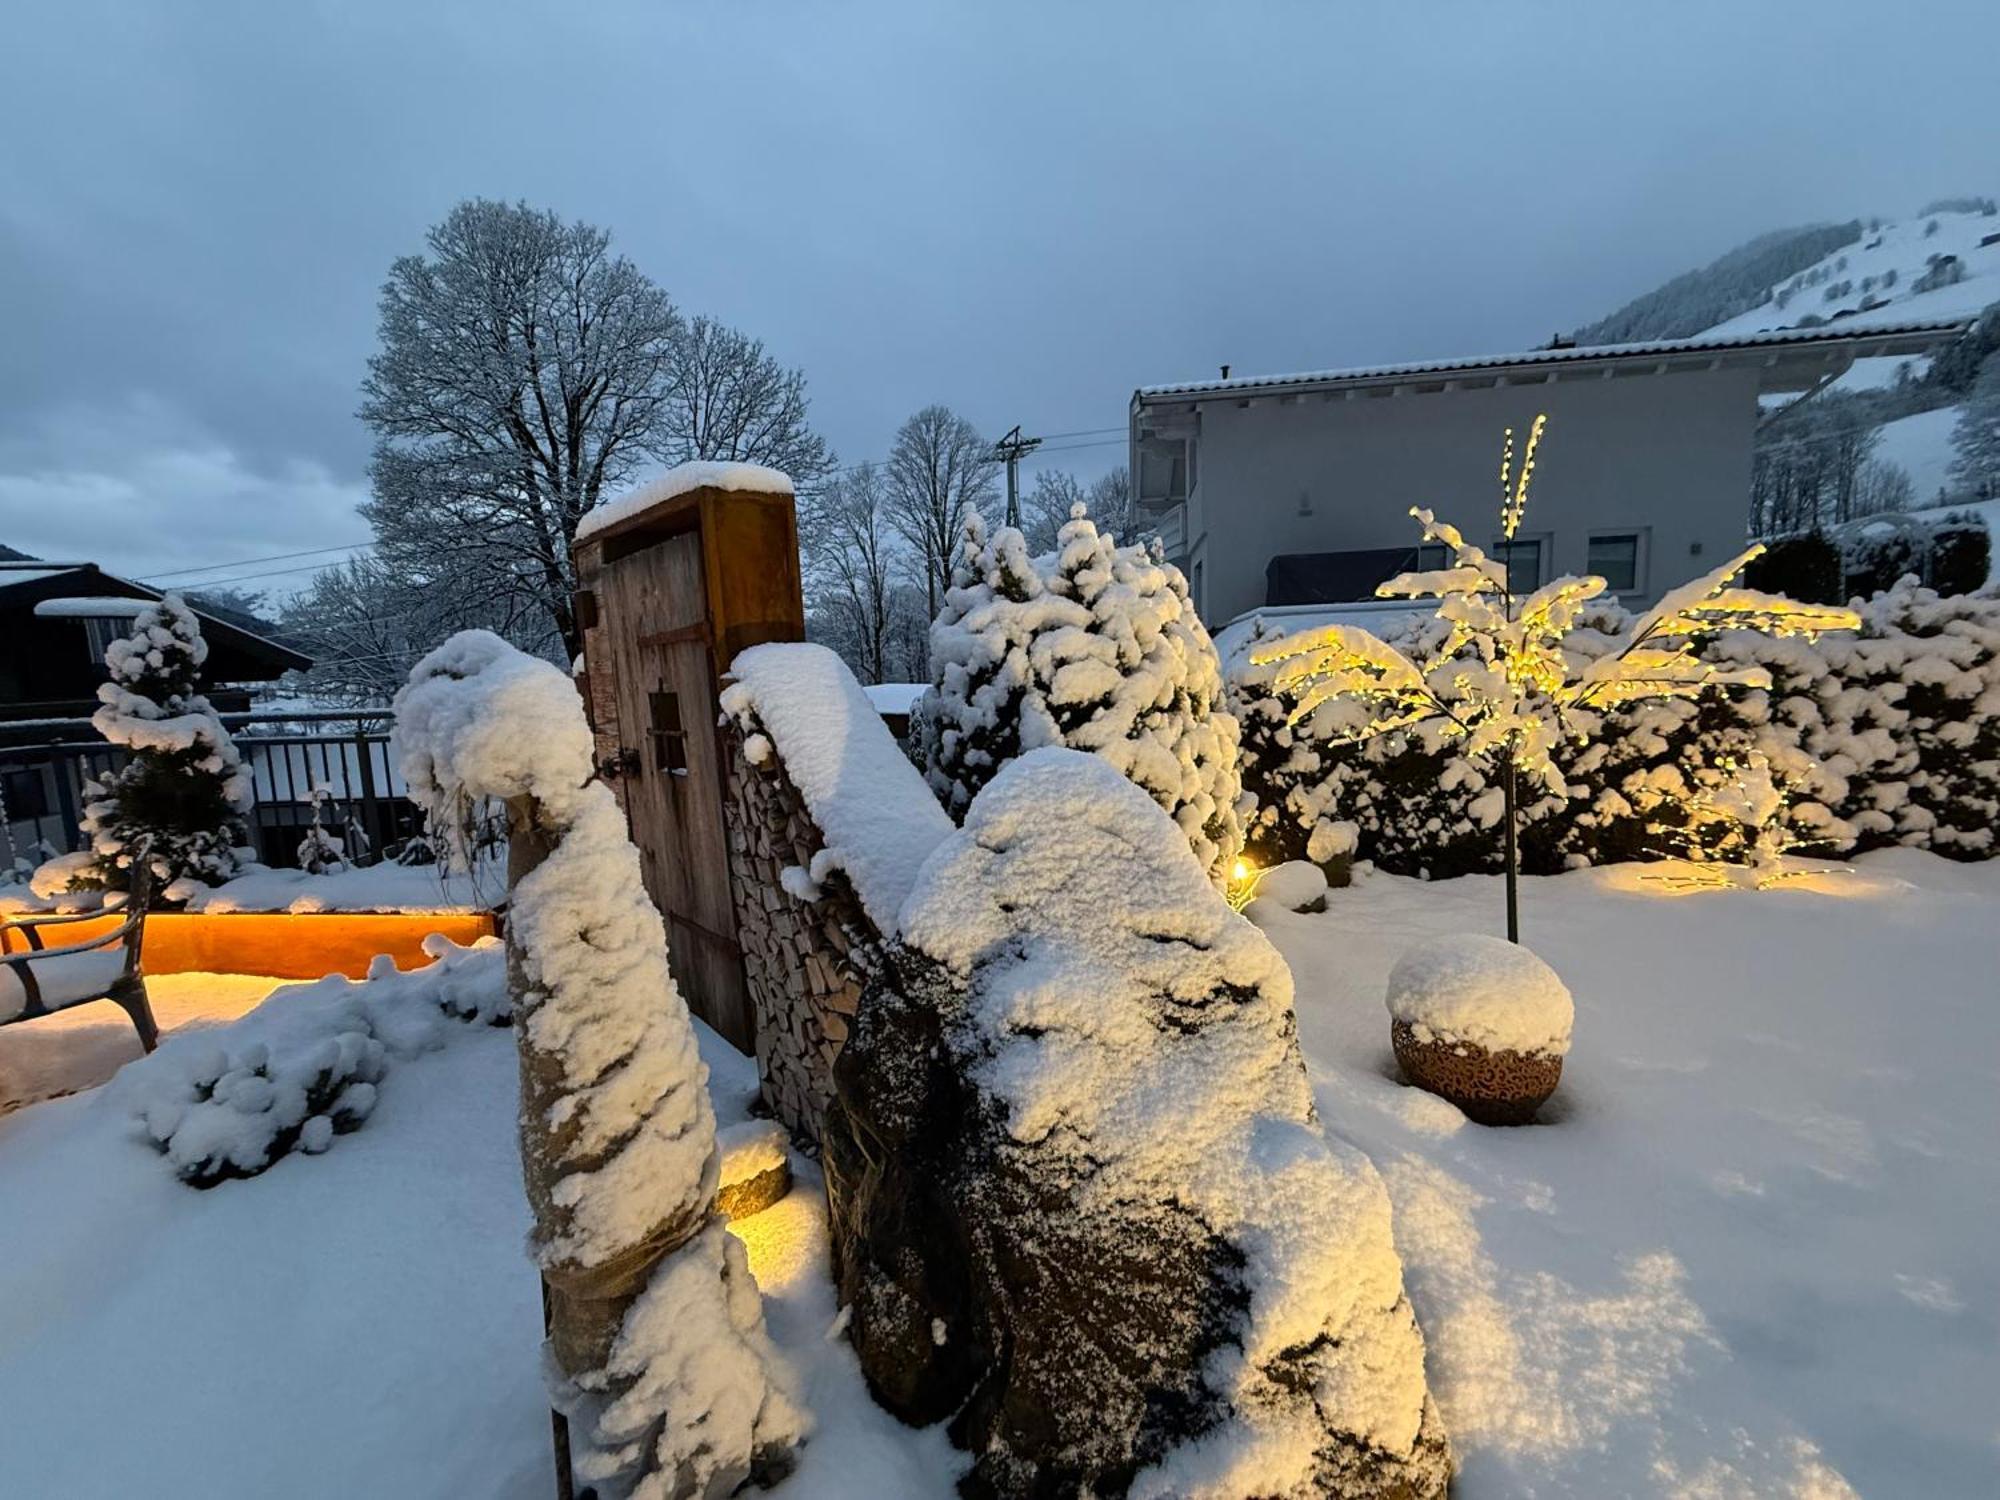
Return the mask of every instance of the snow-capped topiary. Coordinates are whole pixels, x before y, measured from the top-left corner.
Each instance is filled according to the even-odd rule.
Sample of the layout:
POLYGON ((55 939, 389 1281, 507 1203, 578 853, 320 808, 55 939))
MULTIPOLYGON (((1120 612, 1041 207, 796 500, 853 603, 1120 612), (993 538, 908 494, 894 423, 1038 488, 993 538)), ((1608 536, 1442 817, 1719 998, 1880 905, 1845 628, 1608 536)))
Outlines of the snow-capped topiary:
POLYGON ((1468 1042, 1489 1050, 1560 1056, 1568 1052, 1574 1017, 1573 998, 1555 971, 1527 948, 1493 936, 1456 934, 1427 940, 1408 949, 1393 970, 1388 981, 1387 1004, 1392 1020, 1409 1024, 1419 1041, 1468 1042))
POLYGON ((316 1155, 370 1117, 388 1063, 443 1046, 452 1032, 447 1020, 505 1025, 508 1015, 501 944, 490 936, 465 947, 434 933, 422 943, 431 963, 403 973, 386 956, 378 957, 362 982, 335 975, 309 984, 283 987, 246 1015, 224 1026, 168 1039, 156 1052, 125 1067, 113 1087, 113 1097, 133 1115, 182 1180, 198 1188, 257 1175, 294 1150, 316 1155))
POLYGON ((137 613, 129 636, 109 644, 105 656, 111 679, 99 687, 93 726, 109 743, 127 748, 126 762, 101 780, 88 783, 80 825, 90 844, 91 861, 69 861, 60 868, 71 889, 125 890, 135 851, 146 848, 156 890, 167 900, 184 900, 200 884, 219 884, 254 864, 244 819, 254 802, 253 780, 233 741, 198 686, 207 651, 195 614, 171 593, 137 613))
POLYGON ((956 1413, 952 1437, 975 1455, 965 1492, 1012 1499, 1079 1494, 1209 1500, 1442 1496, 1450 1475, 1449 1451, 1425 1383, 1423 1341, 1403 1289, 1385 1189, 1367 1159, 1322 1132, 1297 1043, 1290 972, 1266 937, 1227 907, 1172 820, 1101 758, 1047 747, 1013 760, 973 801, 962 828, 934 852, 904 907, 889 976, 870 988, 840 1062, 824 1143, 841 1289, 871 1388, 896 1413, 919 1424, 956 1413))
POLYGON ((1100 755, 1149 794, 1179 825, 1213 880, 1224 882, 1242 842, 1237 723, 1223 708, 1220 664, 1179 571, 1142 546, 1124 546, 1098 531, 1079 503, 1060 532, 1055 553, 1031 558, 1019 531, 1004 527, 989 538, 977 514, 969 520, 946 600, 931 633, 932 684, 912 722, 915 750, 933 789, 956 819, 1005 763, 1036 747, 1062 745, 1100 755))
POLYGON ((550 1290, 554 1400, 569 1414, 576 1476, 608 1496, 717 1496, 782 1475, 809 1425, 790 1373, 766 1337, 753 1282, 715 1211, 718 1171, 715 1124, 692 1022, 670 972, 664 926, 643 885, 639 856, 613 794, 593 775, 592 742, 576 689, 562 671, 481 630, 459 633, 421 660, 395 701, 394 745, 412 796, 429 810, 433 834, 464 848, 466 818, 488 798, 506 802, 519 861, 510 899, 507 938, 521 1052, 521 1153, 534 1226, 530 1245, 550 1290), (686 1329, 707 1340, 692 1357, 686 1329))
POLYGON ((312 809, 312 820, 297 852, 298 868, 310 874, 331 874, 347 867, 346 847, 341 836, 325 826, 325 815, 332 798, 332 791, 322 782, 314 785, 309 795, 312 809))

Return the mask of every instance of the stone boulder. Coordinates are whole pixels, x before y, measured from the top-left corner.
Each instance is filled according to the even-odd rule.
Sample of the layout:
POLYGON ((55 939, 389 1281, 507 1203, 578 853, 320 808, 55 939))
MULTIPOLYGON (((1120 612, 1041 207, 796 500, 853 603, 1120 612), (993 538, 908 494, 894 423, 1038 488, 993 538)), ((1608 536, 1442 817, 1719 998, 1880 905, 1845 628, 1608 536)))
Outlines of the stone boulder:
POLYGON ((863 1366, 878 1401, 913 1424, 951 1418, 953 1440, 977 1456, 960 1493, 1021 1500, 1090 1495, 1224 1500, 1442 1496, 1451 1474, 1448 1447, 1424 1380, 1422 1339, 1402 1286, 1385 1191, 1367 1160, 1321 1132, 1297 1046, 1289 970, 1264 936, 1223 902, 1168 815, 1106 763, 1077 752, 1047 748, 1014 761, 971 804, 964 827, 932 855, 902 911, 900 938, 867 992, 836 1073, 824 1140, 837 1276, 863 1366))

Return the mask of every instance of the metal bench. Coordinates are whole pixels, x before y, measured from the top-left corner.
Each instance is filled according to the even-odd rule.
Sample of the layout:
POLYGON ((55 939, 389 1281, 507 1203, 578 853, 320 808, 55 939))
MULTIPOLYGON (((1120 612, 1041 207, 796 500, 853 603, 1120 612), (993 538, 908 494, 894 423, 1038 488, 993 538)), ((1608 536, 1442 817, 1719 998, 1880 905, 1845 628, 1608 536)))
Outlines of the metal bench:
POLYGON ((131 884, 122 922, 112 930, 69 945, 47 946, 41 929, 100 919, 101 913, 61 915, 26 914, 0 919, 0 1024, 39 1018, 103 999, 118 1005, 129 1016, 145 1052, 153 1051, 159 1034, 145 985, 141 957, 143 930, 150 893, 150 874, 144 856, 133 861, 131 884))

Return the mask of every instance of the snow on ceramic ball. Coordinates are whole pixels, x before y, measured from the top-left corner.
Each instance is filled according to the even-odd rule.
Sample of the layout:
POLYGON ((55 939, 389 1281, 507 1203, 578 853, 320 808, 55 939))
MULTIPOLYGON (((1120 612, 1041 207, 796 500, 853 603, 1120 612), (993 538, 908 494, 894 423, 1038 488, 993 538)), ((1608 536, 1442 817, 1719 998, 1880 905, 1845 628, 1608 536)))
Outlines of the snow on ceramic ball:
POLYGON ((1387 996, 1396 1056, 1409 1082, 1452 1101, 1476 1122, 1491 1124, 1527 1123, 1557 1086, 1570 1041, 1575 1006, 1569 992, 1551 968, 1526 948, 1491 937, 1461 935, 1425 941, 1407 952, 1391 973, 1387 996))

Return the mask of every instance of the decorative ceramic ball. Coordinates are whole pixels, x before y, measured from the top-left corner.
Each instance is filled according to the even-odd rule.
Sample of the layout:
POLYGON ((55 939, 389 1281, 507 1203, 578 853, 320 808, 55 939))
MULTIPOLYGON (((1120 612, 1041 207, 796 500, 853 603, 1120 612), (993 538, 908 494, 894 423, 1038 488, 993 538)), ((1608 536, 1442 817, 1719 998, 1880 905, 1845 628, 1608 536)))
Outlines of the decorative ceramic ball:
POLYGON ((1406 952, 1390 975, 1387 996, 1395 1052, 1405 1077, 1412 1084, 1449 1100, 1477 1123, 1496 1125, 1527 1124, 1557 1086, 1570 1041, 1574 1012, 1572 996, 1551 968, 1525 947, 1487 936, 1454 935, 1424 941, 1406 952))

